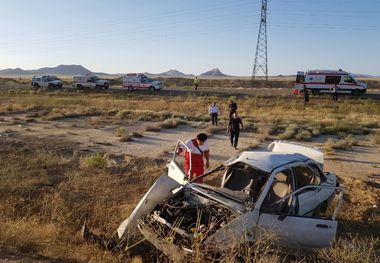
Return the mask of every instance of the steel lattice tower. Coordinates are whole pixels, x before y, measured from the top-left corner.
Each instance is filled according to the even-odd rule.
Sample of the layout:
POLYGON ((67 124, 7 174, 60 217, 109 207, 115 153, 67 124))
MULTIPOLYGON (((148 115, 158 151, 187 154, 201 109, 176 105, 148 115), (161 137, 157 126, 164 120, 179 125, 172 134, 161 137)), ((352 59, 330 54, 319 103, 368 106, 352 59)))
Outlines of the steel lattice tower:
POLYGON ((258 71, 262 70, 266 78, 266 81, 268 81, 268 69, 267 48, 267 25, 266 21, 267 15, 267 0, 262 0, 261 11, 260 27, 259 30, 256 50, 253 71, 252 75, 252 79, 253 81, 258 71))

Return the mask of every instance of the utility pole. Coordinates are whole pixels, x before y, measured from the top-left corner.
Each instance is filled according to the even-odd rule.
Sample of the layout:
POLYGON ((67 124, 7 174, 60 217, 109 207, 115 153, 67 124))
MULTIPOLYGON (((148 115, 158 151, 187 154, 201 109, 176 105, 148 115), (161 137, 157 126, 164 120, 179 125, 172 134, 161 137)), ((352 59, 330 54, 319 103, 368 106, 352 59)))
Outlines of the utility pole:
POLYGON ((267 0, 262 0, 261 9, 261 14, 259 31, 256 50, 253 70, 252 77, 252 81, 253 81, 258 71, 262 70, 266 78, 266 81, 268 81, 268 69, 267 48, 267 25, 266 21, 267 15, 267 0))

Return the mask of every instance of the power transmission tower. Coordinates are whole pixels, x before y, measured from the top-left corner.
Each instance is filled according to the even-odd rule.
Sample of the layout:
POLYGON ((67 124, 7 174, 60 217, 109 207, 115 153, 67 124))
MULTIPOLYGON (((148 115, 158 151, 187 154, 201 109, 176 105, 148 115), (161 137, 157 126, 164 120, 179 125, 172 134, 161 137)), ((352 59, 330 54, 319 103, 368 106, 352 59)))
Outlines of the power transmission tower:
POLYGON ((268 69, 267 48, 267 25, 266 21, 267 15, 267 0, 262 0, 261 11, 260 27, 259 30, 256 50, 253 70, 252 77, 252 81, 253 81, 258 71, 262 70, 266 78, 266 81, 268 81, 268 69))

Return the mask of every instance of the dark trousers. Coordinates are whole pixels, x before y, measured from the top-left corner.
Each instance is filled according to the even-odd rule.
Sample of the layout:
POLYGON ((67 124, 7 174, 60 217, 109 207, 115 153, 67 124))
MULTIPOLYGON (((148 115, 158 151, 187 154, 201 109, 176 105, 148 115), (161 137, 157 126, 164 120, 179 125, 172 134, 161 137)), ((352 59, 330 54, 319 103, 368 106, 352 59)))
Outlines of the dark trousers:
POLYGON ((198 84, 194 84, 195 90, 197 90, 198 86, 198 84))
POLYGON ((212 123, 212 125, 216 125, 217 127, 217 123, 218 119, 217 121, 218 115, 217 113, 211 113, 212 123))
POLYGON ((231 144, 233 147, 237 147, 238 143, 239 135, 240 131, 235 131, 231 130, 230 134, 230 138, 231 144))
POLYGON ((236 110, 230 110, 229 117, 230 119, 235 112, 236 114, 236 110))
POLYGON ((337 93, 333 93, 333 101, 338 101, 338 94, 337 93))

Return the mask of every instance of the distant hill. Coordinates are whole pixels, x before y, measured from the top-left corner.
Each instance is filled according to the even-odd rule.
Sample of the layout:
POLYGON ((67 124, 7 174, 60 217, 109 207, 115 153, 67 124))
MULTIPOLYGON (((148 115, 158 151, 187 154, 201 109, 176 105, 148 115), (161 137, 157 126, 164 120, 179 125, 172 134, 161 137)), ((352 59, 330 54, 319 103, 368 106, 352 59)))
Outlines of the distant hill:
POLYGON ((215 77, 220 77, 229 76, 224 74, 217 68, 216 68, 214 69, 213 69, 209 71, 205 72, 201 74, 200 75, 200 76, 215 77))
POLYGON ((158 75, 162 76, 173 77, 177 77, 186 76, 186 74, 182 72, 175 69, 171 69, 167 71, 159 74, 158 75))
POLYGON ((65 75, 84 74, 88 74, 92 73, 91 71, 80 65, 60 65, 56 67, 46 67, 38 69, 30 70, 24 70, 20 68, 0 70, 0 74, 5 75, 65 75))
POLYGON ((379 78, 380 76, 377 76, 365 74, 349 73, 354 77, 359 78, 379 78))

